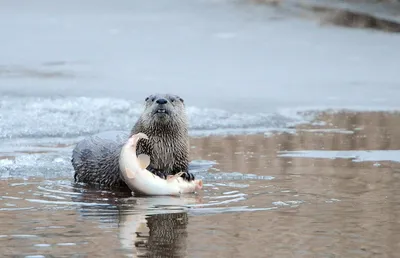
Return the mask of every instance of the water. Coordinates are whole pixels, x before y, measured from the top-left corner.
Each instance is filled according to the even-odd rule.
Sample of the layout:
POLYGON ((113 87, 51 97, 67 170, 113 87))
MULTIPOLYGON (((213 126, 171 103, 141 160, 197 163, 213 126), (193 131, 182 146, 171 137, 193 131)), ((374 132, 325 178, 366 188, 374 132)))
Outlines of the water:
POLYGON ((31 257, 228 257, 393 257, 400 251, 397 217, 399 209, 399 147, 400 131, 398 62, 400 37, 395 34, 319 26, 317 22, 301 19, 284 10, 237 1, 119 1, 114 3, 103 1, 62 1, 57 3, 41 0, 17 5, 14 1, 2 1, 0 11, 1 48, 0 55, 0 251, 4 256, 31 257), (135 197, 125 193, 89 189, 72 181, 71 152, 76 142, 100 131, 128 131, 141 113, 144 97, 155 92, 173 92, 185 98, 190 123, 192 172, 206 184, 199 194, 176 197, 135 197))

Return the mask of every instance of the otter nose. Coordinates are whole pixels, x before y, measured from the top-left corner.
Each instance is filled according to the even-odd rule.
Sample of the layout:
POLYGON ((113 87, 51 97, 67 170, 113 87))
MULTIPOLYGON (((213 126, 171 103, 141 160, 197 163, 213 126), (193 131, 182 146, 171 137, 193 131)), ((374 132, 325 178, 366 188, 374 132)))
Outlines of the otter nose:
POLYGON ((159 98, 161 99, 157 99, 156 103, 159 104, 166 104, 167 102, 167 100, 163 98, 159 98))

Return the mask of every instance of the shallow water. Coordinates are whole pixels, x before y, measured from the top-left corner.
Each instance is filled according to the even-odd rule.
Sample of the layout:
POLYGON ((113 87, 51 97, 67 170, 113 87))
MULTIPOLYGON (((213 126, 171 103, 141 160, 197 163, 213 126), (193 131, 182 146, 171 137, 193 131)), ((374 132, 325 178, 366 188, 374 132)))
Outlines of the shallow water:
MULTIPOLYGON (((116 192, 100 191, 73 184, 70 165, 58 166, 53 164, 41 167, 41 163, 34 161, 22 167, 25 172, 30 168, 45 171, 41 177, 21 178, 8 178, 1 181, 0 211, 2 232, 0 237, 2 254, 32 255, 37 254, 60 257, 81 256, 111 256, 115 257, 138 256, 196 257, 212 255, 220 256, 261 257, 269 256, 278 257, 372 257, 394 257, 400 248, 396 240, 400 231, 396 218, 400 209, 399 203, 400 167, 397 155, 391 160, 389 155, 376 154, 376 150, 397 152, 399 147, 400 112, 334 112, 320 114, 312 121, 283 129, 273 128, 264 134, 193 137, 192 142, 192 171, 205 182, 204 190, 197 194, 178 197, 136 197, 116 192), (56 169, 64 169, 64 176, 58 176, 56 169), (320 155, 329 151, 336 151, 333 155, 320 155), (298 155, 300 150, 307 155, 298 155)), ((60 159, 68 160, 71 146, 64 146, 65 150, 52 153, 60 159)), ((19 163, 7 164, 13 159, 3 158, 2 171, 11 171, 19 163)), ((25 154, 25 156, 44 154, 25 154)))
POLYGON ((400 36, 393 34, 319 26, 316 22, 302 20, 282 10, 238 1, 119 1, 112 5, 105 1, 66 1, 55 4, 46 0, 32 2, 24 1, 24 8, 12 1, 2 1, 0 12, 2 43, 0 50, 0 251, 3 256, 94 257, 208 257, 395 257, 400 250, 398 217, 400 129, 398 64, 400 36), (136 197, 121 193, 89 189, 72 181, 71 151, 77 141, 98 132, 130 129, 142 110, 142 101, 147 94, 166 91, 179 94, 186 100, 190 123, 192 172, 205 181, 204 192, 180 197, 136 197))

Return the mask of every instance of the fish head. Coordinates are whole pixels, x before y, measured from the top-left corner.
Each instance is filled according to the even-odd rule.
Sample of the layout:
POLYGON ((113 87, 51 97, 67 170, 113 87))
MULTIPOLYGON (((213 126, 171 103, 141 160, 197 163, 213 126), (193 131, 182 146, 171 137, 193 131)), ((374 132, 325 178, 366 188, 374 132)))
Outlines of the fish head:
POLYGON ((201 190, 203 187, 203 183, 201 179, 197 179, 199 180, 194 180, 195 182, 194 181, 196 188, 196 190, 201 190))

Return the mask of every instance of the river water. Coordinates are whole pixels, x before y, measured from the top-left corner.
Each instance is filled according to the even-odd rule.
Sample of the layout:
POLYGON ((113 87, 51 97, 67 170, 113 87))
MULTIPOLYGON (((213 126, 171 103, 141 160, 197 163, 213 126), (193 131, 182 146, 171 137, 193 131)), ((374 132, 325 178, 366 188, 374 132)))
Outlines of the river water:
POLYGON ((6 1, 1 1, 0 16, 1 45, 0 56, 0 252, 3 256, 24 257, 361 257, 395 257, 400 250, 399 240, 400 228, 397 218, 400 212, 400 118, 398 65, 400 38, 397 34, 320 25, 316 20, 302 19, 282 9, 239 1, 208 0, 180 1, 60 1, 6 1), (104 131, 128 131, 141 113, 144 97, 155 92, 172 92, 185 98, 190 123, 192 172, 205 183, 204 190, 197 194, 178 197, 135 197, 117 192, 101 191, 74 184, 70 156, 75 143, 87 136, 104 131))

